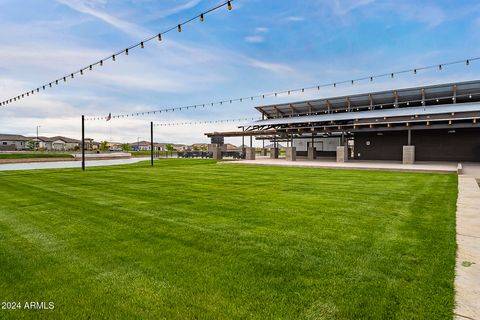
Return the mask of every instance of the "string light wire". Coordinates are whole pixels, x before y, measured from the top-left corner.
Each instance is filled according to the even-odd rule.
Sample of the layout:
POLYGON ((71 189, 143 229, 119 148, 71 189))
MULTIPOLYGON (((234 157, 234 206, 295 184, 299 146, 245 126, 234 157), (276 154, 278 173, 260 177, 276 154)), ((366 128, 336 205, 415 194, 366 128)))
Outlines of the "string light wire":
MULTIPOLYGON (((250 101, 262 99, 269 97, 277 97, 280 95, 289 95, 293 93, 304 93, 307 91, 318 91, 322 88, 332 87, 336 89, 338 85, 347 84, 353 85, 358 82, 367 81, 373 82, 375 79, 382 78, 393 78, 395 75, 411 73, 415 75, 420 71, 432 69, 442 71, 444 67, 459 64, 465 64, 465 66, 470 66, 473 61, 480 60, 480 57, 476 57, 472 58, 464 59, 444 63, 425 66, 397 71, 362 77, 354 79, 332 82, 323 84, 304 87, 254 95, 240 98, 232 98, 216 101, 185 106, 166 108, 155 110, 114 115, 110 118, 125 118, 148 115, 165 113, 179 111, 183 111, 191 109, 197 109, 222 105, 237 102, 250 101), (438 68, 441 64, 442 68, 438 68)), ((87 120, 104 120, 108 117, 105 116, 101 117, 91 117, 85 119, 87 120)))
POLYGON ((66 82, 68 76, 72 78, 77 74, 83 75, 86 70, 92 71, 94 66, 98 65, 103 66, 104 62, 108 60, 116 61, 116 57, 123 53, 129 56, 130 51, 138 47, 144 48, 146 43, 156 39, 161 42, 164 35, 178 28, 178 31, 181 31, 183 26, 195 20, 200 18, 201 22, 203 22, 206 15, 227 5, 228 11, 232 10, 231 0, 229 1, 225 1, 193 17, 166 30, 119 51, 87 66, 82 68, 77 71, 68 73, 68 74, 44 85, 39 86, 39 87, 2 101, 0 102, 0 106, 4 106, 17 101, 26 96, 33 95, 35 91, 39 92, 39 88, 43 88, 44 91, 47 86, 52 87, 52 83, 58 85, 60 81, 66 82))
POLYGON ((261 120, 261 119, 257 117, 254 117, 250 118, 246 118, 230 119, 214 120, 204 121, 182 122, 177 122, 159 123, 153 125, 159 127, 180 126, 201 125, 205 124, 220 123, 231 123, 249 121, 261 120))

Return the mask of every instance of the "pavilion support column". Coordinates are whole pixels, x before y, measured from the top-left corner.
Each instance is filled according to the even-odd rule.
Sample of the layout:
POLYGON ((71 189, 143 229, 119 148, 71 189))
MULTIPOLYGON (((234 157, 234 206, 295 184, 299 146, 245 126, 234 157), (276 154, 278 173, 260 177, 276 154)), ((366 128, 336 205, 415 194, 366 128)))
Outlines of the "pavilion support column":
POLYGON ((407 132, 407 145, 403 146, 402 161, 403 164, 413 164, 415 161, 415 146, 411 145, 412 141, 412 133, 410 128, 407 132))
POLYGON ((255 160, 255 155, 256 157, 255 153, 256 151, 254 147, 248 147, 250 148, 246 148, 246 153, 245 160, 255 160))
POLYGON ((415 160, 415 146, 409 145, 405 146, 403 146, 403 153, 402 160, 403 164, 414 164, 415 160))
POLYGON ((279 157, 279 149, 275 147, 270 149, 270 158, 273 159, 278 159, 279 157))
POLYGON ((287 147, 286 150, 286 160, 289 161, 296 161, 296 147, 287 147))
POLYGON ((336 161, 339 163, 343 163, 348 161, 348 147, 344 145, 340 146, 337 146, 336 153, 336 161))
POLYGON ((316 159, 316 148, 314 147, 308 147, 308 153, 307 151, 308 159, 308 160, 312 160, 316 159))
POLYGON ((218 160, 219 160, 223 159, 222 150, 221 146, 220 146, 217 144, 213 144, 209 146, 209 151, 212 152, 212 158, 218 160))
POLYGON ((260 152, 260 155, 263 156, 267 156, 267 150, 268 152, 267 148, 262 148, 260 152))

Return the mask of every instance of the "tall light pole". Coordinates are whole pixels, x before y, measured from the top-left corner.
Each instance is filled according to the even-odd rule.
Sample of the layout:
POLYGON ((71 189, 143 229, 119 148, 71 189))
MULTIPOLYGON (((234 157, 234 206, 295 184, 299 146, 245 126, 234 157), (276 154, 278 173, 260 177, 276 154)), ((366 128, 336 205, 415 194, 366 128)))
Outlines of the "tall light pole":
POLYGON ((42 126, 38 125, 36 127, 36 151, 38 151, 39 145, 39 128, 42 126))

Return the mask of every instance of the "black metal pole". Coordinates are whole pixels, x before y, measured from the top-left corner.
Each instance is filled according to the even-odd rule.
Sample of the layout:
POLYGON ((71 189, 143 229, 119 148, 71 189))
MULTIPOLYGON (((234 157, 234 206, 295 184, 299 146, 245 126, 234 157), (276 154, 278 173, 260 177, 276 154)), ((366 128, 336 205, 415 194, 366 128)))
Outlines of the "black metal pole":
POLYGON ((85 145, 84 147, 85 141, 85 130, 84 121, 85 123, 84 115, 82 115, 82 139, 81 143, 82 159, 82 171, 85 171, 85 145))
POLYGON ((151 166, 153 166, 154 162, 154 145, 153 128, 153 120, 151 123, 151 166))

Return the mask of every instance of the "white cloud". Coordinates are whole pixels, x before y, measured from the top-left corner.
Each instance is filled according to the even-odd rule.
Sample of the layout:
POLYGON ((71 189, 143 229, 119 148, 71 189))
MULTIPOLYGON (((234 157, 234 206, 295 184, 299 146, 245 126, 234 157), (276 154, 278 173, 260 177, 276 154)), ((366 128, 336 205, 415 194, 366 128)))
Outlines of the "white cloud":
POLYGON ((245 37, 245 41, 249 43, 261 43, 265 40, 263 36, 257 35, 253 35, 245 37))
POLYGON ((293 69, 289 66, 284 64, 276 63, 272 63, 258 60, 251 58, 244 58, 247 63, 247 64, 253 67, 262 69, 275 73, 289 73, 293 72, 293 69))
POLYGON ((84 14, 92 16, 111 25, 116 28, 132 36, 139 38, 143 38, 148 36, 149 32, 135 24, 129 22, 116 17, 103 11, 98 9, 97 6, 106 4, 106 0, 57 0, 58 2, 67 6, 74 10, 84 14))
POLYGON ((149 19, 159 19, 167 17, 178 13, 182 11, 190 9, 198 5, 201 1, 202 0, 191 0, 184 3, 182 4, 169 9, 161 10, 160 13, 153 15, 149 16, 149 19))
POLYGON ((285 19, 285 20, 291 22, 300 22, 305 20, 305 18, 301 16, 290 16, 285 19))

